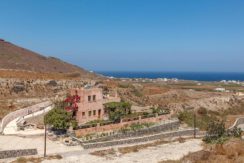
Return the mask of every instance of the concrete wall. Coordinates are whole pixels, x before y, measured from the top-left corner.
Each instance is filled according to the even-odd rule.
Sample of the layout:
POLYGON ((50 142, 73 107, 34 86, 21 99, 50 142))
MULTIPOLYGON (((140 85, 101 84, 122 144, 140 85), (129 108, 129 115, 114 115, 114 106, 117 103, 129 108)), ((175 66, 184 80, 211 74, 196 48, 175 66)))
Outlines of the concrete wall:
POLYGON ((194 129, 186 129, 184 130, 180 130, 176 131, 166 132, 158 134, 147 136, 141 137, 137 137, 126 139, 110 141, 99 142, 91 143, 81 143, 81 145, 85 148, 83 149, 97 148, 111 146, 126 144, 138 143, 156 140, 159 140, 168 137, 174 137, 185 136, 189 136, 193 135, 194 131, 194 129))
POLYGON ((24 149, 20 150, 12 150, 0 151, 0 159, 12 158, 17 157, 26 156, 33 155, 37 155, 37 149, 24 149))
POLYGON ((169 119, 171 115, 169 114, 165 115, 163 115, 155 117, 148 118, 136 120, 133 121, 123 122, 117 124, 113 124, 101 126, 97 125, 99 126, 88 128, 75 130, 75 133, 76 137, 79 137, 87 135, 87 134, 100 132, 113 131, 121 129, 123 127, 128 126, 134 123, 148 123, 152 122, 154 123, 162 121, 167 120, 169 119))
POLYGON ((12 112, 5 116, 2 120, 0 127, 0 133, 2 133, 7 124, 13 120, 19 117, 22 117, 33 113, 41 110, 47 107, 52 105, 53 104, 49 101, 45 101, 47 102, 44 102, 28 107, 12 112))

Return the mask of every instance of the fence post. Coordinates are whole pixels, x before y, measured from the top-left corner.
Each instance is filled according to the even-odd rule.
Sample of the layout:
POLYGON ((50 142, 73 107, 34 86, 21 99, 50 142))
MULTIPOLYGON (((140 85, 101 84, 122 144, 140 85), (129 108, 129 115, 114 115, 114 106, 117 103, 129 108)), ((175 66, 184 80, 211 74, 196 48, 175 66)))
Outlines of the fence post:
POLYGON ((193 121, 194 125, 193 123, 194 127, 194 138, 196 138, 196 114, 194 112, 194 123, 193 121))

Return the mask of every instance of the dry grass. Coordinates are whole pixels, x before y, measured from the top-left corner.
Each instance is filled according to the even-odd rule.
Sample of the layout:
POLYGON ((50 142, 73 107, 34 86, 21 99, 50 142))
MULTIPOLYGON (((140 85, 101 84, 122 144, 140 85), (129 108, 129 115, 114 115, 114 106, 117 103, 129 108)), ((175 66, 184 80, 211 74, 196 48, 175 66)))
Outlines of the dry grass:
POLYGON ((20 70, 0 70, 0 77, 5 78, 11 78, 28 79, 57 79, 55 80, 62 79, 80 79, 80 75, 76 75, 79 73, 74 74, 76 73, 51 73, 39 72, 35 72, 20 70))
MULTIPOLYGON (((160 141, 156 141, 152 143, 143 144, 139 145, 124 147, 122 147, 118 148, 118 152, 121 154, 124 154, 138 152, 140 150, 159 145, 169 143, 169 141, 159 140, 160 141)), ((89 154, 101 157, 114 156, 116 155, 116 152, 114 148, 110 148, 110 149, 101 150, 92 152, 89 154)))
POLYGON ((181 137, 180 137, 176 140, 180 142, 178 143, 184 143, 185 142, 185 138, 181 137))
POLYGON ((180 161, 174 160, 169 160, 165 161, 160 161, 157 163, 182 163, 180 161))
MULTIPOLYGON (((180 137, 172 141, 160 140, 150 143, 138 145, 133 146, 125 147, 118 148, 118 150, 121 154, 125 154, 130 153, 138 152, 143 149, 149 148, 150 147, 154 147, 160 145, 169 143, 174 142, 184 143, 185 142, 185 138, 180 137)), ((189 137, 188 139, 190 139, 189 137)))
MULTIPOLYGON (((150 147, 154 147, 160 145, 175 142, 183 143, 185 142, 186 138, 178 137, 180 138, 178 138, 171 141, 161 140, 160 140, 150 143, 143 144, 131 146, 123 147, 119 147, 118 150, 119 154, 125 154, 139 152, 141 150, 146 149, 150 147)), ((117 152, 112 148, 109 149, 96 151, 89 153, 92 155, 98 156, 100 157, 115 156, 117 152)), ((187 139, 191 139, 193 138, 189 137, 187 139)))
POLYGON ((62 159, 62 156, 60 155, 51 155, 44 158, 45 157, 20 157, 16 159, 17 160, 10 162, 13 163, 40 163, 45 160, 58 160, 62 159))
POLYGON ((132 153, 137 152, 143 149, 145 149, 151 147, 157 146, 163 144, 169 143, 171 141, 160 140, 158 141, 157 141, 150 143, 138 145, 126 147, 122 147, 118 148, 118 151, 122 154, 132 153))
POLYGON ((183 162, 200 163, 243 163, 244 161, 244 141, 239 139, 231 139, 231 140, 222 145, 221 144, 213 145, 208 146, 205 150, 200 151, 192 153, 186 156, 181 160, 179 161, 183 162))
POLYGON ((97 151, 92 152, 89 154, 101 157, 104 157, 109 155, 112 156, 116 154, 116 151, 112 148, 110 149, 103 150, 97 151))

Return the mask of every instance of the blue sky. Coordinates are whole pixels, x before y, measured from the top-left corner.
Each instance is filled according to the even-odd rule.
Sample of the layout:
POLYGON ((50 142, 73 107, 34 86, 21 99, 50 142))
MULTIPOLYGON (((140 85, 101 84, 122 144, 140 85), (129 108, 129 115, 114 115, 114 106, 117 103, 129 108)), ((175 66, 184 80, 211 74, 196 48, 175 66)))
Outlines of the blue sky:
POLYGON ((109 70, 112 71, 187 71, 244 72, 244 0, 71 0, 0 0, 0 38, 4 39, 47 56, 54 56, 90 70, 99 71, 109 70))

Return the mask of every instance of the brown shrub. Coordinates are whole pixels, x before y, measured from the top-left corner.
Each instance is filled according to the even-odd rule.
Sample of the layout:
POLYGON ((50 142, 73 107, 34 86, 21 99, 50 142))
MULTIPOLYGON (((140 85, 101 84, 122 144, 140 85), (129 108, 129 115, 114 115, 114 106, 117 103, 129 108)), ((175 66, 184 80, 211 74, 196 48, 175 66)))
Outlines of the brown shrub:
POLYGON ((60 155, 50 155, 44 158, 45 157, 20 157, 16 159, 17 160, 10 162, 13 163, 40 163, 45 160, 54 160, 54 159, 58 160, 62 159, 62 156, 60 155))
POLYGON ((202 115, 206 115, 207 113, 207 109, 203 107, 200 107, 197 111, 198 114, 202 115))
POLYGON ((96 151, 89 153, 92 155, 103 157, 110 155, 115 155, 116 153, 116 151, 112 148, 110 149, 96 151))
POLYGON ((179 137, 178 139, 179 143, 184 143, 185 141, 186 140, 182 137, 179 137))
POLYGON ((215 154, 220 155, 225 155, 226 154, 226 150, 223 148, 223 144, 216 144, 215 147, 215 154))
POLYGON ((233 139, 229 141, 223 145, 223 147, 226 151, 226 154, 228 158, 235 158, 241 155, 244 155, 244 142, 242 140, 238 139, 233 139))
POLYGON ((183 162, 200 163, 240 163, 244 162, 244 141, 243 141, 239 139, 231 139, 225 143, 221 145, 222 144, 218 144, 214 146, 209 146, 204 150, 192 153, 186 156, 182 159, 179 161, 183 162))

